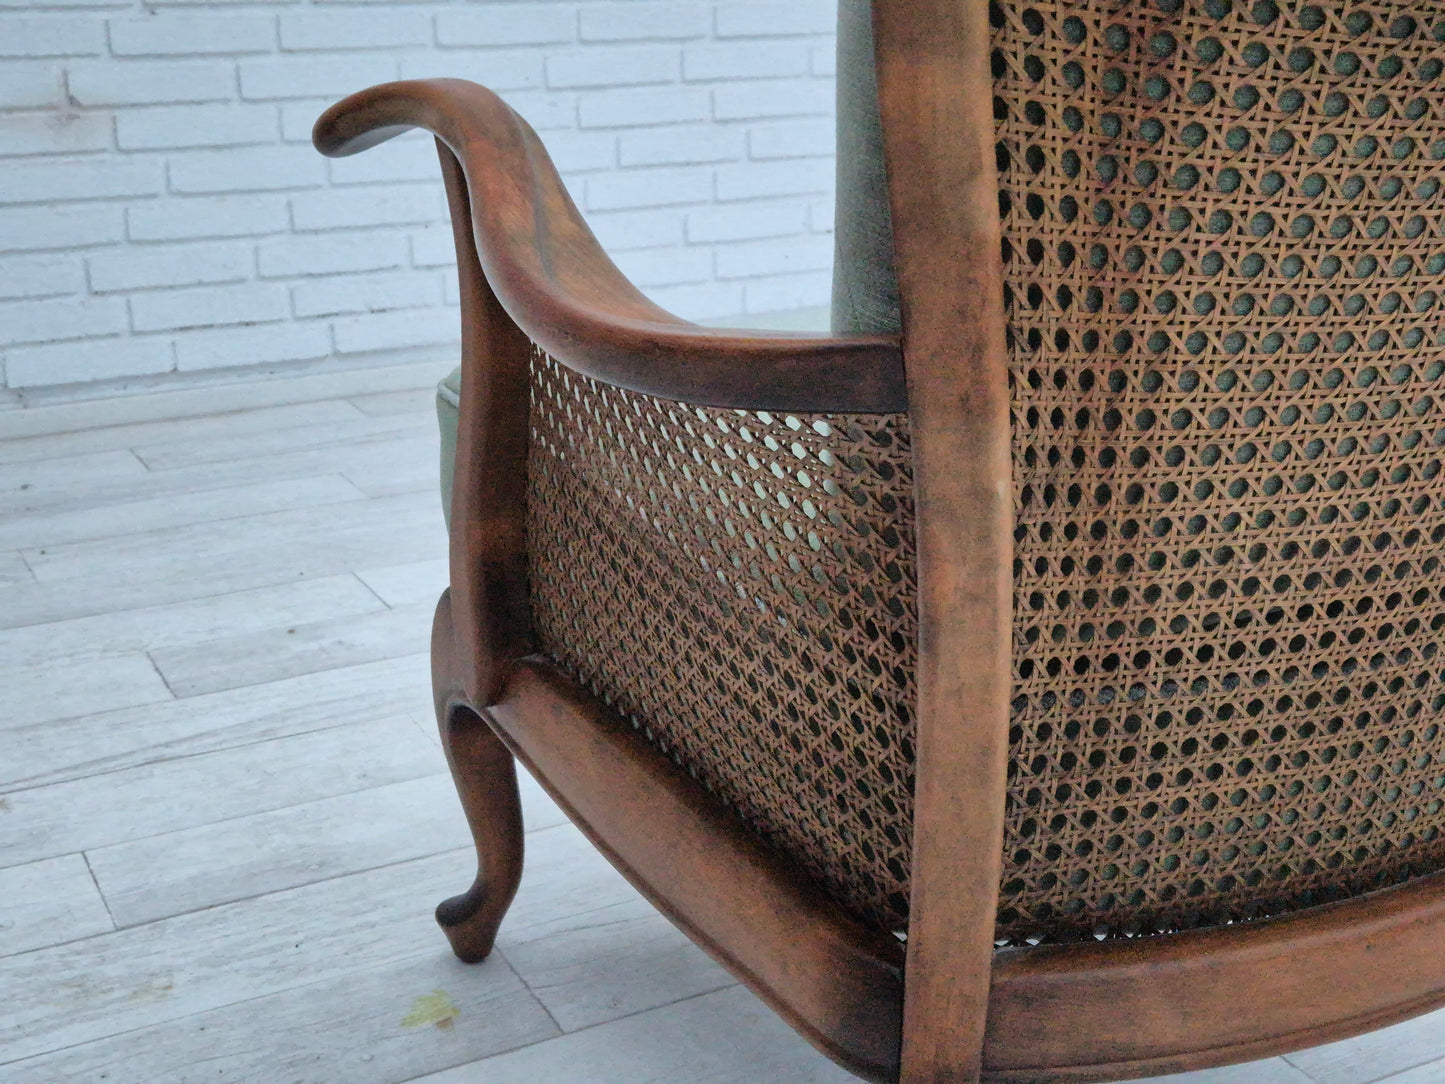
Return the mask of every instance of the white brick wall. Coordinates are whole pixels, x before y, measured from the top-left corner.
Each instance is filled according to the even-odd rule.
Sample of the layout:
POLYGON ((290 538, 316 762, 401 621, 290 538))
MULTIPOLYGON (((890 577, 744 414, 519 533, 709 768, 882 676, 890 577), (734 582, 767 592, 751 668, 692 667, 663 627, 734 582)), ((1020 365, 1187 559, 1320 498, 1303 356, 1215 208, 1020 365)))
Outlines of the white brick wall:
POLYGON ((685 317, 708 320, 826 304, 831 254, 833 3, 820 0, 367 0, 0 0, 0 386, 11 389, 336 358, 386 351, 449 355, 457 339, 452 241, 431 140, 415 134, 355 158, 328 162, 308 146, 311 123, 335 98, 380 81, 451 74, 494 87, 542 133, 568 185, 604 245, 649 296, 685 317))

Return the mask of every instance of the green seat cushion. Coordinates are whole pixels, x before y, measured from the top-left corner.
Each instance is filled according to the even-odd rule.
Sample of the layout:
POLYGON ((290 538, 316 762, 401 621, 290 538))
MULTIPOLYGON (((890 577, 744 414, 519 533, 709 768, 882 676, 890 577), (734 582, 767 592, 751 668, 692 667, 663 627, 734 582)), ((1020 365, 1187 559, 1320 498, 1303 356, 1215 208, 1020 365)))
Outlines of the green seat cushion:
POLYGON ((436 406, 440 435, 441 497, 445 521, 449 530, 450 524, 452 486, 457 439, 461 382, 461 370, 460 365, 437 385, 436 406))
POLYGON ((874 62, 870 0, 839 0, 837 99, 837 182, 832 310, 832 327, 835 333, 897 333, 900 327, 898 290, 893 265, 893 245, 874 62))

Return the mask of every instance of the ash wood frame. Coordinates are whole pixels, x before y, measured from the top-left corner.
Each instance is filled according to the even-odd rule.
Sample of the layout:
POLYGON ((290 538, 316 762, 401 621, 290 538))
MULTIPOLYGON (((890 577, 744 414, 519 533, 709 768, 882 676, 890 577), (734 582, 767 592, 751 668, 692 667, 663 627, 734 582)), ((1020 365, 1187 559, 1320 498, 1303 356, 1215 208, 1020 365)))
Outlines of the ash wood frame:
POLYGON ((328 155, 352 154, 416 125, 436 133, 457 239, 463 312, 463 389, 451 536, 451 590, 439 602, 432 646, 438 720, 479 853, 478 881, 437 911, 459 957, 484 958, 521 875, 521 836, 512 755, 523 760, 592 840, 647 897, 825 1053, 865 1079, 913 1084, 1106 1080, 1244 1061, 1354 1034, 1445 1004, 1445 969, 1434 962, 1445 930, 1445 873, 1337 904, 1238 926, 1103 943, 994 951, 993 942, 1007 757, 1011 544, 1009 429, 986 0, 874 0, 875 47, 903 321, 902 340, 718 332, 682 322, 647 302, 605 256, 568 197, 534 132, 489 91, 454 80, 388 84, 345 99, 317 121, 315 144, 328 155), (616 717, 530 650, 525 551, 526 367, 530 340, 584 375, 639 392, 713 407, 911 413, 916 462, 920 656, 912 915, 906 951, 840 913, 816 888, 749 837, 706 791, 662 760, 616 717))

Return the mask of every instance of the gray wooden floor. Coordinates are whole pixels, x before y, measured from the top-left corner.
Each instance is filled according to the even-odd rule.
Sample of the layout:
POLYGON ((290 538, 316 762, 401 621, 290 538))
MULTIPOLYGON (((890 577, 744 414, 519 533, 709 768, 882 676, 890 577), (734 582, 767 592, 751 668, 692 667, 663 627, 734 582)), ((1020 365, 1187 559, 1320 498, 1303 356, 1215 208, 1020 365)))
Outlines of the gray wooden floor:
MULTIPOLYGON (((0 1079, 8 1083, 213 1081, 480 1084, 841 1082, 852 1080, 802 1043, 637 896, 533 785, 527 786, 528 869, 493 958, 478 967, 455 962, 429 916, 432 905, 469 884, 473 871, 466 833, 430 718, 426 655, 431 606, 446 581, 430 392, 437 367, 413 365, 0 412, 0 1079)), ((1369 1036, 1267 1062, 1167 1079, 1183 1084, 1424 1084, 1445 1081, 1445 1015, 1438 1014, 1369 1036)))

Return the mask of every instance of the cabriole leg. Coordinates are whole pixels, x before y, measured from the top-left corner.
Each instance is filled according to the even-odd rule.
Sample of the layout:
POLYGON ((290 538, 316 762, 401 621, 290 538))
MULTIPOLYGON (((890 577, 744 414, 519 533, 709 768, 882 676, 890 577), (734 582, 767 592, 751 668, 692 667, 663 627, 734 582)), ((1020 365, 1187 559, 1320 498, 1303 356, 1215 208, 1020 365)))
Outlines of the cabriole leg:
POLYGON ((476 847, 479 868, 474 883, 465 893, 443 900, 435 914, 457 957, 467 962, 479 962, 490 954, 498 928, 516 892, 523 865, 523 829, 514 758, 479 713, 464 701, 457 674, 448 590, 441 596, 434 621, 432 649, 433 690, 442 743, 476 847))

